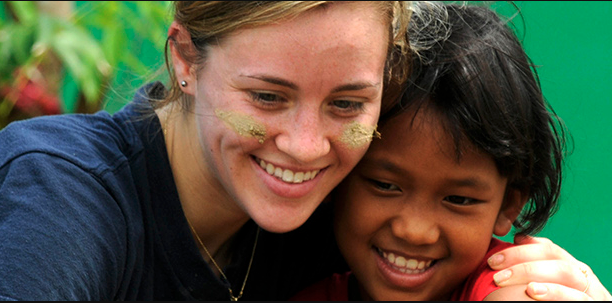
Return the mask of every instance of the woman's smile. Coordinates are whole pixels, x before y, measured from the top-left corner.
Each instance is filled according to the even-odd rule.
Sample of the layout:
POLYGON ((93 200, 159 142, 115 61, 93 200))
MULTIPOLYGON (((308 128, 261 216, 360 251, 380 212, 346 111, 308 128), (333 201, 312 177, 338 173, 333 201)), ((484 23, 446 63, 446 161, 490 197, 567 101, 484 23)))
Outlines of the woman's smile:
POLYGON ((296 183, 300 183, 309 181, 315 178, 317 174, 321 171, 321 169, 299 170, 294 171, 288 168, 282 168, 282 166, 276 166, 261 159, 255 158, 255 161, 259 163, 262 169, 264 169, 269 175, 274 176, 286 183, 291 184, 296 183))
POLYGON ((286 199, 296 199, 303 198, 316 189, 319 181, 325 173, 325 168, 313 169, 295 169, 285 168, 281 165, 275 165, 255 157, 253 157, 254 166, 264 185, 276 196, 286 199))

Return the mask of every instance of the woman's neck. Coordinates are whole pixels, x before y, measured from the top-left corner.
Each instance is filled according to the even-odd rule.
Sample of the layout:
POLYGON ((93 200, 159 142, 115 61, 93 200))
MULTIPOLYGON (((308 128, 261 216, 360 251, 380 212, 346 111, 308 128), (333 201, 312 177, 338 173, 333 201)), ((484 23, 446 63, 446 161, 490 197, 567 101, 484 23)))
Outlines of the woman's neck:
MULTIPOLYGON (((211 172, 203 157, 195 121, 194 114, 175 111, 158 111, 166 139, 166 147, 175 182, 183 210, 187 219, 193 226, 202 242, 213 257, 228 242, 249 219, 248 215, 236 204, 211 172)), ((209 258, 204 254, 205 259, 209 258)))

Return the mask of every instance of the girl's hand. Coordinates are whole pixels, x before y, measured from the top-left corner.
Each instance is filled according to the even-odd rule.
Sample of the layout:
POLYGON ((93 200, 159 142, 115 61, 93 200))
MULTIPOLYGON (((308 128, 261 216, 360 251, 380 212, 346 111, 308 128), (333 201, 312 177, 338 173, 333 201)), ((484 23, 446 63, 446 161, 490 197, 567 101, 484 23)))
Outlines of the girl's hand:
POLYGON ((514 243, 522 245, 506 249, 491 256, 488 261, 492 269, 501 271, 495 274, 494 278, 497 285, 502 287, 522 284, 527 286, 527 295, 536 300, 595 300, 600 301, 604 300, 611 301, 612 297, 610 293, 601 283, 589 266, 577 260, 566 251, 546 238, 523 236, 516 235, 514 243))

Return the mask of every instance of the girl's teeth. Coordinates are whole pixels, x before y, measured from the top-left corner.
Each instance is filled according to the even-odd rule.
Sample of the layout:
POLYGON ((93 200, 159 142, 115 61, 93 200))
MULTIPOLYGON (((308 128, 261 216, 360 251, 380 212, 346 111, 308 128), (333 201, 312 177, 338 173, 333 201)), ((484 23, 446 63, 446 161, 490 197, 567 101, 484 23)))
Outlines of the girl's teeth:
POLYGON ((278 168, 276 168, 274 169, 274 173, 273 175, 278 178, 281 178, 282 180, 283 173, 282 169, 278 168))
POLYGON ((421 261, 414 259, 407 259, 402 256, 396 256, 395 254, 383 252, 380 249, 379 252, 388 262, 396 267, 401 271, 405 273, 414 274, 423 272, 430 267, 433 261, 432 260, 426 261, 421 261))
POLYGON ((294 172, 288 169, 284 169, 277 167, 273 166, 273 165, 262 160, 258 160, 260 161, 260 165, 268 174, 276 177, 287 183, 301 183, 310 180, 314 179, 317 174, 318 174, 319 170, 316 170, 304 172, 294 172))

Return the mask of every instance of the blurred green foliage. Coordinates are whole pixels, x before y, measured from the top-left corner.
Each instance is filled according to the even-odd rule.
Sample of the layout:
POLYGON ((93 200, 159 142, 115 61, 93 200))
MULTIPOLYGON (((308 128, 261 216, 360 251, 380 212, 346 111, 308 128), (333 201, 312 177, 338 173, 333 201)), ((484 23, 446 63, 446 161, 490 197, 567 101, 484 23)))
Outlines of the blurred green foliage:
POLYGON ((163 52, 167 29, 171 19, 169 1, 137 1, 133 2, 99 1, 60 2, 42 1, 7 1, 0 4, 0 59, 0 103, 0 129, 12 121, 45 114, 84 112, 93 112, 102 108, 112 89, 112 85, 117 83, 119 78, 124 78, 126 72, 143 77, 152 73, 153 68, 144 61, 140 53, 145 46, 154 49, 159 53, 163 52))

